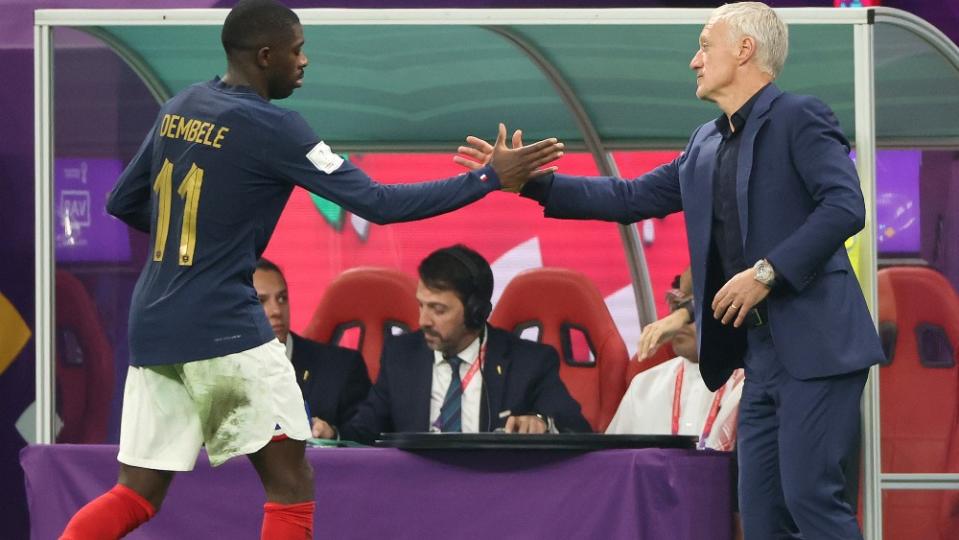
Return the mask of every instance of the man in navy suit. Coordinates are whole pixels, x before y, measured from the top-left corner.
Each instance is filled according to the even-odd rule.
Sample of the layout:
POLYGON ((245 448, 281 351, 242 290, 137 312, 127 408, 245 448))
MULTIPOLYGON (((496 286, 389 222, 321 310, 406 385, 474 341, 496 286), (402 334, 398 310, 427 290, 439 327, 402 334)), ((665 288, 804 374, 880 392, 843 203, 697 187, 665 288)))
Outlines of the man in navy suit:
MULTIPOLYGON (((785 93, 772 83, 783 67, 788 47, 787 27, 769 7, 756 1, 724 5, 713 12, 702 32, 690 68, 696 73, 696 97, 717 103, 723 114, 696 129, 680 157, 631 182, 613 178, 582 179, 558 174, 505 187, 543 202, 547 217, 597 219, 628 223, 684 210, 693 275, 695 305, 687 312, 697 323, 701 372, 710 389, 720 388, 735 368, 745 365, 746 375, 738 426, 741 510, 746 539, 798 538, 835 539, 862 538, 853 511, 843 495, 843 466, 859 436, 861 395, 869 368, 883 357, 879 340, 843 245, 846 239, 864 227, 865 206, 847 141, 830 109, 816 98, 785 93)), ((488 160, 490 145, 471 137, 458 162, 473 168, 488 160)), ((677 329, 688 317, 675 317, 677 329)), ((669 338, 669 331, 661 333, 659 343, 669 338)))
POLYGON ((277 339, 286 346, 287 357, 292 361, 296 377, 310 414, 313 436, 320 438, 336 438, 336 428, 350 418, 356 411, 358 405, 366 396, 371 384, 363 358, 357 351, 321 343, 301 337, 290 331, 290 318, 289 295, 286 280, 279 267, 269 259, 261 258, 257 263, 253 277, 254 287, 277 339))
POLYGON ((419 331, 390 339, 384 346, 377 381, 354 417, 341 429, 342 437, 365 442, 373 441, 382 432, 489 432, 500 428, 511 433, 538 433, 562 431, 589 432, 590 427, 559 377, 559 356, 552 347, 524 340, 487 324, 493 287, 493 275, 489 265, 481 255, 461 244, 432 252, 419 266, 419 281, 416 293, 420 308, 419 331))

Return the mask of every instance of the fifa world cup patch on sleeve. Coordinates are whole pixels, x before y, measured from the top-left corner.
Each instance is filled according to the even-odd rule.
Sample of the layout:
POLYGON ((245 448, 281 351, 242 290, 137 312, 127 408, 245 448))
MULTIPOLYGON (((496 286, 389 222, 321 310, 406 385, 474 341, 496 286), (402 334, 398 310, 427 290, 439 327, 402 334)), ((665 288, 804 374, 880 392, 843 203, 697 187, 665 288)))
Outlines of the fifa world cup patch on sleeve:
POLYGON ((339 168, 344 161, 343 158, 333 152, 329 146, 321 140, 317 145, 310 150, 306 155, 310 162, 318 169, 327 174, 331 174, 339 168))

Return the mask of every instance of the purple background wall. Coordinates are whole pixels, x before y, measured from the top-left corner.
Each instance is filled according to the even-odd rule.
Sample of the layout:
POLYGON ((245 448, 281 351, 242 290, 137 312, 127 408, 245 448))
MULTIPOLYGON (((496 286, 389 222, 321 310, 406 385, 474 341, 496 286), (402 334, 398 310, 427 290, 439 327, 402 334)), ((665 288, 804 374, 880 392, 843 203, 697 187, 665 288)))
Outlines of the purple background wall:
MULTIPOLYGON (((0 261, 0 289, 32 327, 34 314, 33 269, 34 244, 33 221, 33 10, 37 8, 113 8, 120 7, 159 8, 217 7, 233 5, 233 0, 116 0, 50 1, 0 0, 0 81, 0 123, 0 261)), ((18 453, 25 443, 13 425, 34 399, 34 351, 32 339, 11 366, 0 375, 0 477, 4 488, 0 490, 0 531, 5 539, 28 538, 27 516, 18 453)), ((954 240, 959 234, 959 154, 940 152, 924 155, 922 171, 923 257, 948 274, 953 284, 959 287, 959 253, 954 240)), ((385 0, 320 1, 288 0, 292 7, 445 7, 664 7, 691 7, 714 6, 722 2, 679 0, 588 1, 584 0, 428 0, 397 2, 385 0)), ((88 76, 81 69, 86 60, 109 69, 124 70, 120 63, 95 51, 66 51, 58 52, 58 82, 71 81, 72 94, 80 97, 75 104, 82 104, 82 96, 93 93, 125 95, 120 107, 128 107, 131 115, 140 114, 149 98, 135 79, 120 77, 120 86, 97 87, 98 78, 88 76), (79 55, 84 61, 70 61, 71 55, 79 55)), ((120 129, 138 129, 138 122, 124 122, 121 128, 116 109, 104 112, 114 120, 82 133, 71 132, 65 124, 57 134, 58 147, 74 148, 81 155, 91 155, 81 145, 90 144, 90 149, 101 148, 103 143, 127 157, 132 150, 125 147, 125 141, 138 143, 146 127, 127 137, 120 129)), ((959 2, 934 0, 886 0, 883 5, 907 10, 929 20, 955 41, 959 42, 959 2)), ((134 275, 127 273, 118 286, 99 288, 95 277, 87 277, 93 296, 106 305, 123 305, 116 297, 128 295, 134 275)), ((105 313, 105 326, 117 335, 110 335, 118 358, 125 358, 125 320, 117 313, 105 313)), ((832 1, 770 0, 773 6, 832 6, 832 1)), ((95 117, 97 110, 70 112, 95 117)), ((123 362, 118 362, 118 370, 124 370, 123 362)))

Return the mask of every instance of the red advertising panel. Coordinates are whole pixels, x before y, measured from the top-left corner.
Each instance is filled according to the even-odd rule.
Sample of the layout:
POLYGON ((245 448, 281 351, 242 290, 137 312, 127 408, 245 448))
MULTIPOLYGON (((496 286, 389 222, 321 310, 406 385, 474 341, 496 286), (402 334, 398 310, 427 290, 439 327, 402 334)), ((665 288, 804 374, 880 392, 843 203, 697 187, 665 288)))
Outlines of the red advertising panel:
MULTIPOLYGON (((538 203, 506 193, 494 193, 464 209, 427 220, 383 226, 372 224, 298 188, 289 202, 265 255, 283 267, 291 293, 292 325, 295 332, 305 328, 329 281, 348 268, 358 266, 384 266, 396 268, 415 276, 418 263, 434 249, 461 242, 479 251, 491 262, 495 277, 494 303, 511 278, 524 269, 548 266, 574 269, 587 275, 599 288, 631 351, 635 350, 639 329, 630 276, 616 223, 546 219, 538 203)), ((666 312, 662 295, 672 279, 689 264, 682 215, 675 215, 639 224, 660 314, 666 312)), ((449 154, 350 155, 350 159, 375 179, 384 183, 401 183, 450 176, 462 171, 449 154)), ((614 155, 624 177, 635 177, 677 156, 675 152, 628 152, 614 155)), ((562 173, 596 175, 596 168, 589 154, 569 154, 559 161, 562 173)))

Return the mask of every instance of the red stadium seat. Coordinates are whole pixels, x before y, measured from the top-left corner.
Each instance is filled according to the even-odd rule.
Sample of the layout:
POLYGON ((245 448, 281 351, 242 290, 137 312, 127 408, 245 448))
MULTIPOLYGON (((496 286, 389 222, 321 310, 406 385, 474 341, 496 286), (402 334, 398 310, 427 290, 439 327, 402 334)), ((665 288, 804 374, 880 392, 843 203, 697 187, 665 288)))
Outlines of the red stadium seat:
POLYGON ((416 281, 410 276, 396 269, 373 267, 358 267, 346 271, 331 282, 304 333, 305 337, 326 343, 350 347, 360 351, 366 363, 371 379, 375 381, 379 371, 380 356, 385 338, 390 334, 416 330, 418 326, 418 304, 416 300, 416 281))
POLYGON ((894 351, 898 331, 897 320, 897 309, 891 275, 885 271, 879 271, 877 277, 879 324, 879 332, 886 359, 884 365, 889 363, 894 351))
POLYGON ((628 354, 624 343, 598 289, 584 275, 570 270, 555 268, 544 268, 525 271, 516 276, 506 287, 490 318, 491 324, 520 334, 526 329, 535 327, 538 331, 537 341, 553 346, 560 354, 560 375, 571 394, 581 405, 583 414, 596 432, 603 432, 611 420, 626 389, 626 369, 628 354))
POLYGON ((63 422, 63 426, 56 439, 60 443, 106 443, 107 428, 114 385, 114 360, 112 348, 104 333, 96 306, 81 281, 65 270, 56 270, 56 374, 58 391, 56 399, 58 413, 63 422))
MULTIPOLYGON (((940 537, 943 539, 954 539, 959 538, 959 493, 947 491, 943 492, 939 523, 940 527, 940 537)), ((959 423, 954 428, 950 442, 947 460, 946 471, 953 473, 959 472, 959 423)))
MULTIPOLYGON (((894 267, 880 270, 878 275, 880 327, 885 327, 884 343, 888 357, 880 370, 882 471, 886 473, 927 473, 946 472, 951 439, 955 438, 959 411, 959 370, 955 355, 959 348, 959 298, 947 280, 935 270, 923 267, 894 267)), ((946 539, 940 533, 944 526, 940 517, 945 495, 935 491, 885 491, 884 496, 884 531, 887 538, 946 539)))

